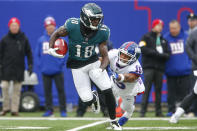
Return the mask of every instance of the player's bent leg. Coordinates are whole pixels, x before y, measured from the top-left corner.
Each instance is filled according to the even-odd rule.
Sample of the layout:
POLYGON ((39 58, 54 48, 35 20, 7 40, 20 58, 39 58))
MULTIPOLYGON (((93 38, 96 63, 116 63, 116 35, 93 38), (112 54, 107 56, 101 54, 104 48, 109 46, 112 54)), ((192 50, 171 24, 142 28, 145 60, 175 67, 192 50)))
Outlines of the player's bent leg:
POLYGON ((129 119, 132 115, 135 108, 134 104, 133 106, 130 107, 132 107, 132 111, 125 111, 125 112, 122 117, 121 116, 118 122, 120 125, 121 126, 125 125, 129 119))
POLYGON ((97 86, 101 91, 111 88, 111 84, 110 79, 105 69, 103 72, 102 71, 99 77, 95 77, 93 71, 94 69, 90 71, 89 74, 89 75, 91 79, 97 86))
POLYGON ((119 122, 120 126, 123 126, 125 123, 126 125, 126 123, 132 115, 135 109, 134 102, 134 96, 125 96, 127 97, 122 97, 122 103, 121 107, 124 111, 125 109, 125 112, 121 118, 120 118, 118 122, 119 122))
POLYGON ((77 89, 78 94, 82 101, 86 103, 87 105, 91 105, 94 97, 93 98, 93 94, 91 90, 91 84, 90 79, 88 73, 83 70, 83 68, 79 68, 81 69, 72 69, 71 72, 72 70, 73 80, 75 85, 76 91, 77 89))
POLYGON ((192 91, 190 94, 185 97, 181 103, 180 107, 178 107, 176 111, 172 116, 169 121, 171 123, 177 123, 182 115, 183 115, 186 109, 188 109, 188 107, 192 104, 193 100, 197 98, 197 94, 194 94, 196 93, 192 91))
POLYGON ((100 66, 100 61, 96 61, 98 62, 93 63, 93 70, 92 68, 89 72, 89 75, 91 79, 97 86, 102 92, 105 96, 105 102, 107 106, 110 119, 111 119, 110 124, 113 130, 122 130, 122 128, 116 120, 116 114, 115 110, 116 108, 116 104, 114 96, 111 88, 111 84, 110 79, 105 69, 104 71, 100 73, 102 74, 96 76, 95 78, 94 74, 95 76, 94 69, 101 67, 100 66))
POLYGON ((116 102, 111 88, 108 89, 101 92, 105 95, 106 100, 105 98, 105 100, 108 110, 109 115, 111 120, 114 120, 116 118, 115 113, 116 113, 115 110, 116 106, 116 102))
POLYGON ((197 93, 196 95, 193 91, 185 97, 181 103, 180 107, 184 109, 184 110, 188 109, 191 104, 192 104, 193 100, 195 100, 197 97, 197 93))
POLYGON ((101 92, 105 95, 105 101, 107 106, 110 119, 111 119, 110 124, 111 128, 114 130, 122 130, 122 128, 116 120, 116 111, 115 113, 116 106, 116 102, 111 88, 108 89, 101 92))

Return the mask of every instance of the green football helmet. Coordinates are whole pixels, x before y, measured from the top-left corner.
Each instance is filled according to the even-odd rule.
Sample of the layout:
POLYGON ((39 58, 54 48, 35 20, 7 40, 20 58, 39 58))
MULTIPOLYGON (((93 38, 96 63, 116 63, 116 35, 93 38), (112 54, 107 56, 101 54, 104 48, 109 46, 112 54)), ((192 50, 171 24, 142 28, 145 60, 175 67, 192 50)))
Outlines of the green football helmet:
POLYGON ((102 10, 99 6, 94 3, 89 3, 87 4, 86 4, 82 7, 80 15, 80 20, 85 27, 90 28, 93 30, 97 30, 98 29, 100 24, 102 24, 103 20, 103 14, 102 10), (98 21, 98 25, 94 26, 96 25, 93 25, 92 21, 95 20, 96 18, 99 22, 98 21))

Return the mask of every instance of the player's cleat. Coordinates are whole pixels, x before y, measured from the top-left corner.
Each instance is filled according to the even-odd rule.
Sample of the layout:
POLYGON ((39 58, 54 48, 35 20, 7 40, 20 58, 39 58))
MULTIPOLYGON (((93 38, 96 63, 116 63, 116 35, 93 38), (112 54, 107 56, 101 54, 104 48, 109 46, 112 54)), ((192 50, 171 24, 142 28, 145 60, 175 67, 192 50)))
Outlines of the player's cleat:
POLYGON ((179 117, 178 117, 174 114, 173 114, 169 121, 169 123, 177 123, 179 119, 179 117))
POLYGON ((168 117, 170 117, 174 114, 172 112, 168 112, 166 115, 168 117))
POLYGON ((93 101, 92 108, 93 112, 95 113, 99 113, 100 111, 100 106, 98 94, 96 90, 95 90, 93 91, 92 92, 95 97, 96 97, 96 101, 94 103, 93 101))
POLYGON ((41 116, 46 117, 53 117, 54 116, 52 111, 50 110, 48 110, 41 116))
POLYGON ((61 111, 60 114, 61 117, 67 117, 67 113, 65 111, 61 111))
POLYGON ((126 123, 128 120, 129 119, 125 117, 121 117, 118 122, 120 126, 123 126, 125 123, 126 125, 126 123))
POLYGON ((111 120, 110 125, 113 130, 122 130, 122 128, 116 120, 112 121, 111 120))
POLYGON ((178 107, 176 111, 172 116, 169 121, 171 123, 177 123, 179 119, 184 113, 185 112, 183 108, 179 107, 178 107))

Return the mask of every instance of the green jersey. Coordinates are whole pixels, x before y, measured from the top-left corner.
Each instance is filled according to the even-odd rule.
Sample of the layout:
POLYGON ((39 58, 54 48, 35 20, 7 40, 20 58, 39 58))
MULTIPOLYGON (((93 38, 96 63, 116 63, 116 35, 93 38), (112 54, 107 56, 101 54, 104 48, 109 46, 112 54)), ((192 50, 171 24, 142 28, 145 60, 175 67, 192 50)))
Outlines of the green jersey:
POLYGON ((98 57, 95 51, 95 47, 99 44, 108 40, 110 32, 109 28, 105 25, 101 25, 95 35, 89 39, 85 37, 81 34, 80 27, 80 19, 78 18, 71 18, 67 20, 64 25, 65 28, 68 33, 68 38, 69 42, 68 46, 69 50, 69 55, 67 63, 67 67, 70 68, 79 68, 91 63, 92 63, 98 60, 98 57))

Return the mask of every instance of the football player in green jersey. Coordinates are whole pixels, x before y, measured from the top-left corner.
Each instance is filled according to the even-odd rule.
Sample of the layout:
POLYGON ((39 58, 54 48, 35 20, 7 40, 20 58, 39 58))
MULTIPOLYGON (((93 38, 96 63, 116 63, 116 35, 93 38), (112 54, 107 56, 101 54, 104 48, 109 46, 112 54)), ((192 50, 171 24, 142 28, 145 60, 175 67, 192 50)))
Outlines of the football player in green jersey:
POLYGON ((103 24, 103 14, 102 10, 99 6, 94 3, 88 3, 83 6, 81 10, 80 18, 71 18, 66 20, 65 24, 57 29, 52 35, 50 41, 50 48, 47 52, 55 57, 59 57, 61 58, 65 56, 56 53, 57 48, 53 48, 54 43, 59 37, 63 37, 68 36, 69 42, 68 46, 69 50, 69 56, 67 62, 67 67, 71 69, 75 86, 78 93, 82 101, 89 105, 93 105, 93 109, 97 112, 99 111, 100 107, 98 99, 97 92, 95 91, 91 92, 91 83, 90 79, 97 85, 105 96, 109 114, 110 118, 110 124, 113 130, 122 130, 121 126, 120 126, 116 120, 115 111, 116 106, 114 97, 112 92, 110 80, 107 73, 105 69, 109 63, 108 53, 107 46, 107 40, 109 39, 110 31, 108 27, 103 24), (98 44, 99 50, 103 61, 99 61, 98 57, 95 51, 95 48, 98 44))

